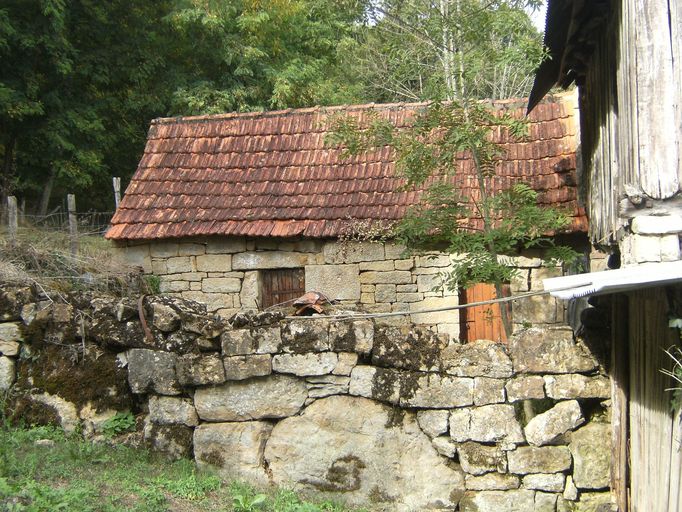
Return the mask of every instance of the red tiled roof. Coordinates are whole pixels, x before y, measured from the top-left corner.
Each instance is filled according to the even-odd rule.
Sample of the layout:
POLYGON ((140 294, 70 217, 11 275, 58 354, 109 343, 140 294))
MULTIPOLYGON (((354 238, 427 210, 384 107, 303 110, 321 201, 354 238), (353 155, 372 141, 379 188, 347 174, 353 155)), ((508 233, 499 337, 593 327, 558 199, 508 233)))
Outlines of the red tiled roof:
MULTIPOLYGON (((346 114, 358 117, 361 123, 371 109, 399 126, 405 126, 423 104, 388 104, 299 109, 273 112, 158 119, 152 121, 144 154, 105 236, 111 239, 153 239, 211 235, 335 237, 347 230, 349 221, 395 221, 403 216, 407 207, 419 201, 419 191, 400 190, 403 180, 395 176, 392 151, 386 147, 344 159, 340 149, 325 146, 325 136, 329 129, 330 116, 346 114)), ((508 157, 499 164, 495 187, 501 189, 519 181, 527 182, 540 193, 540 202, 568 208, 573 215, 573 231, 586 231, 584 211, 577 204, 575 165, 576 135, 573 104, 564 94, 542 102, 530 116, 530 136, 528 141, 512 142, 502 130, 497 130, 496 139, 506 151, 508 157)), ((456 179, 463 196, 476 196, 476 181, 471 162, 462 159, 456 179)), ((495 102, 495 106, 523 115, 524 101, 495 102)))

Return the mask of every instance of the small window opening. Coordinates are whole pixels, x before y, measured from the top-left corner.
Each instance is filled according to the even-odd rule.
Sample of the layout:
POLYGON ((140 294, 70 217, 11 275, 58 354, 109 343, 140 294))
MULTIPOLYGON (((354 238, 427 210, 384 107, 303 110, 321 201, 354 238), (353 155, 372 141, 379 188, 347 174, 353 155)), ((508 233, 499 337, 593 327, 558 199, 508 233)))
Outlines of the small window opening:
MULTIPOLYGON (((511 320, 511 310, 510 303, 498 303, 464 308, 460 310, 460 337, 463 342, 471 342, 484 339, 500 342, 508 342, 501 314, 501 307, 505 307, 511 320)), ((494 284, 478 283, 468 288, 460 290, 459 297, 460 305, 491 300, 497 298, 494 284)), ((510 290, 509 285, 503 285, 503 296, 510 296, 510 290)))
POLYGON ((297 298, 305 293, 305 278, 304 269, 300 268, 284 269, 265 270, 261 272, 261 287, 263 308, 267 308, 274 305, 283 303, 297 298))

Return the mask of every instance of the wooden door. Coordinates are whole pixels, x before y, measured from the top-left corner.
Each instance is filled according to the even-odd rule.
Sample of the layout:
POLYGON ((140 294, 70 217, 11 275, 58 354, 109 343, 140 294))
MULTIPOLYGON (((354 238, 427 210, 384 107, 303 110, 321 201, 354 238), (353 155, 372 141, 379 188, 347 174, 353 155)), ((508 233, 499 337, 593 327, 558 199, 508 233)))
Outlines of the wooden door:
POLYGON ((300 268, 294 269, 278 269, 262 271, 262 292, 263 308, 283 303, 299 297, 305 293, 305 280, 304 269, 300 268))
MULTIPOLYGON (((506 342, 507 338, 501 315, 500 304, 491 304, 460 309, 460 336, 462 341, 470 342, 483 339, 501 342, 506 342)), ((494 285, 480 283, 460 291, 460 304, 465 304, 496 299, 496 293, 494 285)), ((505 296, 509 295, 509 286, 504 284, 503 291, 505 296)), ((507 303, 503 306, 507 308, 509 316, 511 317, 510 308, 507 303)))

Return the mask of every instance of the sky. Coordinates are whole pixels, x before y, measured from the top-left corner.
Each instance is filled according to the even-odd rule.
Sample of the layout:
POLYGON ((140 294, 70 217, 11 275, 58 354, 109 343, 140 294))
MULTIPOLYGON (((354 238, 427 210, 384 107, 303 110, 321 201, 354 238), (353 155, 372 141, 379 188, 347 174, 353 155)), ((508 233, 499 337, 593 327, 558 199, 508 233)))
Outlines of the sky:
POLYGON ((543 6, 538 10, 534 13, 529 13, 534 24, 539 31, 544 33, 545 24, 546 8, 546 1, 543 6))

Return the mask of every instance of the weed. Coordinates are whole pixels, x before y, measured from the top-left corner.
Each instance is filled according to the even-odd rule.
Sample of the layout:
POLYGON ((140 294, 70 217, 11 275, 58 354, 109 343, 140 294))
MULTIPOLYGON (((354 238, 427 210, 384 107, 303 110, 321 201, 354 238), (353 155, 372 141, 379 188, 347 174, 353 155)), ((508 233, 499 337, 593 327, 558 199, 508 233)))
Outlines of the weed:
POLYGON ((102 426, 102 430, 106 438, 111 438, 122 433, 133 430, 135 426, 135 417, 131 412, 127 411, 125 412, 118 412, 112 417, 105 421, 102 426))

